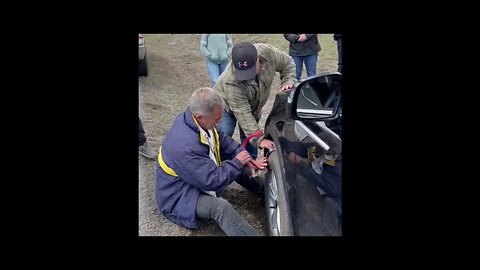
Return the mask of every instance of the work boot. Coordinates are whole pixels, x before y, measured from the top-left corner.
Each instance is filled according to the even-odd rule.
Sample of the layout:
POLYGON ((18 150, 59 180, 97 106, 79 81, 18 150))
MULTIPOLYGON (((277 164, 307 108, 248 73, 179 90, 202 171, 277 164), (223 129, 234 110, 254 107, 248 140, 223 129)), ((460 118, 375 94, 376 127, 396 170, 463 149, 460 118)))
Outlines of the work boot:
POLYGON ((151 160, 155 159, 156 153, 148 144, 147 141, 146 143, 140 146, 139 147, 139 153, 146 157, 146 158, 153 159, 151 160))

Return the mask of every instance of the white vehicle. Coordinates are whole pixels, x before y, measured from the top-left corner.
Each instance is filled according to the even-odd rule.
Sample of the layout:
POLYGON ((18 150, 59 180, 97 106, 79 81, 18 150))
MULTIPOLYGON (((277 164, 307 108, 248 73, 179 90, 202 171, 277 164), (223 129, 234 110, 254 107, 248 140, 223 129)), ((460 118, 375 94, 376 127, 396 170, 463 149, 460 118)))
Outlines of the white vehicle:
POLYGON ((139 34, 139 76, 147 76, 148 74, 146 51, 146 46, 144 38, 145 37, 141 34, 139 34))

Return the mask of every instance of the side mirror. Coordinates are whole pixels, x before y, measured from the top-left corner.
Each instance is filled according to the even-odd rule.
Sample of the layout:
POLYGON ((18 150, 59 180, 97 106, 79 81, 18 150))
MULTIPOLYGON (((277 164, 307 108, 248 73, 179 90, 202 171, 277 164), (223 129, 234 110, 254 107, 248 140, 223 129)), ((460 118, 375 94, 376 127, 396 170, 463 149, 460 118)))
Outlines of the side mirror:
POLYGON ((341 107, 341 74, 338 72, 329 72, 327 73, 322 73, 316 76, 307 78, 301 82, 291 90, 287 103, 287 117, 298 120, 327 121, 336 119, 339 115, 341 107))

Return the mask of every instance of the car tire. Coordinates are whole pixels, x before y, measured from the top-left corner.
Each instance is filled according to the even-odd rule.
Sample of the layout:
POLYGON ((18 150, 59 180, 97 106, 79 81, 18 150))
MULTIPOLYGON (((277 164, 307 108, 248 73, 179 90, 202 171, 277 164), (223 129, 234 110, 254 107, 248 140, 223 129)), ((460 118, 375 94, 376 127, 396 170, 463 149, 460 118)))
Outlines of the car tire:
POLYGON ((141 60, 139 62, 139 76, 148 76, 147 60, 147 56, 145 54, 145 57, 141 60))
POLYGON ((267 216, 267 223, 268 231, 270 236, 294 236, 291 217, 286 198, 286 194, 285 183, 282 171, 279 154, 276 150, 269 155, 268 162, 269 169, 265 176, 265 205, 267 216), (276 194, 271 190, 276 188, 276 194))

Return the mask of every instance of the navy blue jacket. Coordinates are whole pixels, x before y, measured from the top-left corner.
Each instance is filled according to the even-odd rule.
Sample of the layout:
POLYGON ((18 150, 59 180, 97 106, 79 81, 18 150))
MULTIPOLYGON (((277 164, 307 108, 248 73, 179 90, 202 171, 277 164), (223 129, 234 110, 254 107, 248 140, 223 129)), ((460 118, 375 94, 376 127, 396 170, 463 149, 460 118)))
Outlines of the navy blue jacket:
POLYGON ((171 221, 189 228, 197 228, 196 207, 198 199, 203 190, 208 191, 220 191, 229 185, 241 174, 242 164, 235 157, 242 149, 241 145, 228 136, 219 131, 218 138, 220 145, 219 149, 221 162, 219 167, 209 156, 209 145, 200 133, 200 128, 194 119, 189 109, 176 117, 161 146, 156 169, 156 200, 159 208, 163 215, 171 221), (173 170, 177 176, 170 175, 161 164, 173 170))

